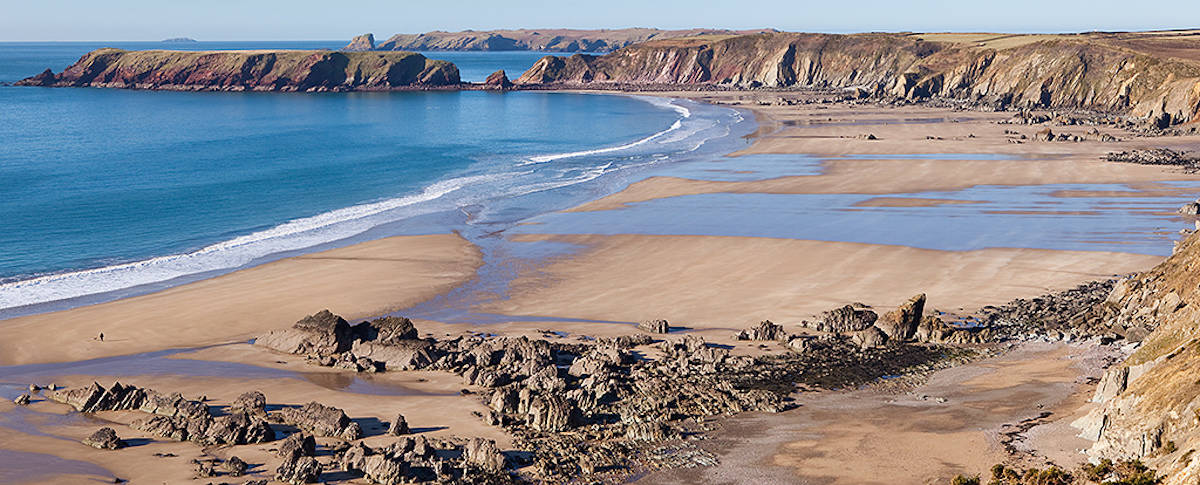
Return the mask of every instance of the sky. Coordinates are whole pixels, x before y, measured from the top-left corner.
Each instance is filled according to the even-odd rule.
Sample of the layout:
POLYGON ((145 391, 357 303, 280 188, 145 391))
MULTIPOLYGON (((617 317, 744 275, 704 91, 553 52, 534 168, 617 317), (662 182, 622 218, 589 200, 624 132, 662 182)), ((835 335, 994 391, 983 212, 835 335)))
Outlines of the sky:
POLYGON ((680 0, 602 0, 597 2, 497 0, 354 0, 342 1, 321 0, 0 0, 0 41, 80 41, 159 40, 172 37, 189 37, 201 40, 341 40, 368 31, 383 39, 393 34, 445 30, 513 28, 590 28, 653 27, 670 29, 699 27, 740 29, 773 28, 789 31, 828 32, 908 31, 1075 32, 1093 30, 1140 30, 1200 27, 1200 0, 1135 1, 1125 0, 1008 0, 1004 1, 868 0, 726 0, 722 1, 680 0))

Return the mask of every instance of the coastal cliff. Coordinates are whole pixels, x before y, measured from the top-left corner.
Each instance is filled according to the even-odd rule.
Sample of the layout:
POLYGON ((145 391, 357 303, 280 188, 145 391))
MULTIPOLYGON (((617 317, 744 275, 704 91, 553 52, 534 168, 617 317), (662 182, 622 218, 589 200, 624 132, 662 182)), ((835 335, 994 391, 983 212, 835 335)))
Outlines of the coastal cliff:
POLYGON ((630 46, 603 56, 544 57, 518 79, 516 84, 573 87, 704 86, 746 89, 758 87, 848 89, 856 96, 913 100, 944 98, 968 100, 1001 108, 1083 108, 1154 118, 1160 126, 1196 119, 1200 104, 1200 34, 1188 32, 1176 35, 1128 34, 1028 35, 974 34, 858 34, 848 35, 781 33, 729 36, 704 36, 652 41, 630 46))
POLYGON ((48 70, 39 75, 19 81, 17 85, 32 86, 99 87, 172 90, 222 91, 332 91, 418 89, 457 85, 461 83, 457 67, 450 62, 428 59, 419 54, 408 52, 258 51, 218 51, 196 52, 156 50, 134 51, 107 48, 92 51, 57 75, 48 70))
POLYGON ((1193 234, 1179 245, 1175 254, 1152 270, 1118 282, 1102 308, 1109 314, 1114 329, 1136 339, 1144 336, 1140 347, 1124 363, 1111 367, 1100 382, 1092 400, 1100 405, 1074 424, 1084 437, 1095 442, 1087 453, 1094 459, 1140 459, 1163 474, 1165 485, 1193 484, 1200 480, 1200 457, 1194 453, 1200 445, 1200 349, 1200 237, 1193 234))
POLYGON ((418 34, 397 34, 379 44, 375 44, 373 34, 366 34, 356 37, 344 50, 395 50, 418 51, 444 50, 465 51, 501 51, 524 50, 556 52, 606 52, 649 40, 705 35, 726 35, 767 32, 772 30, 737 31, 714 29, 664 30, 648 28, 629 28, 625 29, 579 30, 571 29, 528 29, 448 32, 436 31, 418 34))

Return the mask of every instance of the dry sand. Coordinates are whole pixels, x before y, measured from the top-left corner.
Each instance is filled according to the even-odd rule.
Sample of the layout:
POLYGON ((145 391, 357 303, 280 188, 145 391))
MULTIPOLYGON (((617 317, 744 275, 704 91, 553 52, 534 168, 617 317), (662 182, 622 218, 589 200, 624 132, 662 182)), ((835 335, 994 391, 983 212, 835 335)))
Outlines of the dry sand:
POLYGON ((0 326, 0 365, 71 361, 173 348, 202 346, 249 339, 265 331, 288 326, 303 316, 328 308, 348 318, 366 318, 424 301, 471 278, 482 258, 474 246, 455 234, 388 238, 322 252, 281 260, 238 272, 137 297, 63 311, 5 320, 0 326), (101 331, 106 335, 103 343, 94 339, 101 331))

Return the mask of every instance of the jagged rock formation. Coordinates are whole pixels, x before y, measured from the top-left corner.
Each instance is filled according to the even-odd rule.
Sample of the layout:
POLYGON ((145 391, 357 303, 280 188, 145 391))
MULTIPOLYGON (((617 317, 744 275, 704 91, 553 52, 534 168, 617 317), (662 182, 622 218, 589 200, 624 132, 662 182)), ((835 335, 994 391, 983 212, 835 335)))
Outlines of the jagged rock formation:
POLYGON ((354 37, 351 41, 343 50, 348 51, 369 51, 375 49, 375 39, 372 33, 368 33, 354 37))
POLYGON ((787 340, 789 336, 782 326, 767 320, 761 322, 756 326, 739 332, 735 337, 738 340, 777 341, 787 340))
POLYGON ((1174 255, 1150 271, 1118 281, 1101 308, 1113 330, 1139 335, 1143 343, 1127 361, 1109 369, 1101 380, 1092 399, 1102 405, 1073 424, 1081 430, 1082 436, 1096 441, 1088 451, 1093 458, 1126 459, 1138 458, 1164 474, 1166 485, 1191 484, 1200 479, 1200 461, 1192 452, 1200 447, 1200 385, 1195 378, 1200 372, 1200 294, 1200 237, 1192 235, 1179 245, 1174 255))
POLYGON ((839 308, 821 313, 814 322, 804 321, 800 325, 822 332, 845 333, 863 331, 873 326, 879 316, 875 312, 867 309, 856 308, 850 304, 839 308))
POLYGON ((670 330, 670 326, 668 321, 663 319, 656 319, 652 320, 648 320, 639 322, 638 327, 639 329, 648 333, 657 334, 667 334, 670 330))
POLYGON ((104 47, 91 52, 57 75, 48 70, 36 76, 19 81, 16 85, 33 86, 97 87, 197 91, 332 91, 423 89, 460 85, 459 71, 453 63, 429 59, 411 52, 253 51, 128 51, 104 47))
POLYGON ((886 314, 874 324, 885 333, 888 339, 901 342, 911 339, 916 333, 922 319, 926 300, 926 295, 922 293, 911 298, 893 311, 886 314))
MULTIPOLYGON (((611 30, 535 29, 448 32, 438 31, 416 34, 397 34, 374 47, 381 50, 430 51, 444 50, 463 51, 499 51, 528 50, 552 52, 606 52, 649 40, 704 35, 728 35, 772 31, 768 30, 736 31, 712 29, 666 30, 646 28, 629 28, 611 30)), ((373 42, 372 33, 357 36, 345 50, 356 50, 365 45, 367 37, 373 42)))
POLYGON ((280 411, 280 415, 287 423, 319 436, 336 437, 349 441, 361 438, 363 434, 361 427, 347 416, 343 410, 315 402, 310 402, 299 408, 286 408, 280 411))
POLYGON ((1118 112, 1144 117, 1160 128, 1195 118, 1200 107, 1200 54, 1194 31, 1180 45, 1166 44, 1180 39, 1165 34, 1103 34, 1002 36, 1004 40, 982 38, 972 42, 934 34, 855 34, 849 35, 782 33, 734 36, 707 36, 648 41, 601 56, 577 54, 568 58, 546 56, 516 80, 517 84, 613 86, 706 85, 739 88, 768 87, 844 88, 856 96, 919 100, 935 97, 961 99, 996 107, 1077 108, 1118 112))
POLYGON ((514 86, 504 70, 498 70, 489 75, 484 82, 484 86, 495 89, 509 89, 514 86))

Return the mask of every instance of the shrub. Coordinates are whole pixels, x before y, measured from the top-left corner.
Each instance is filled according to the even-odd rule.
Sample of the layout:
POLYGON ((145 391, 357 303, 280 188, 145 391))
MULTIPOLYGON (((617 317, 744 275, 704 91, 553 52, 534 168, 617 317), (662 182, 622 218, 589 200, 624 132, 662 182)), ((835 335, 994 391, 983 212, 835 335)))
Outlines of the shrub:
POLYGON ((951 481, 951 485, 980 485, 980 476, 975 476, 970 477, 963 475, 956 475, 951 481))

